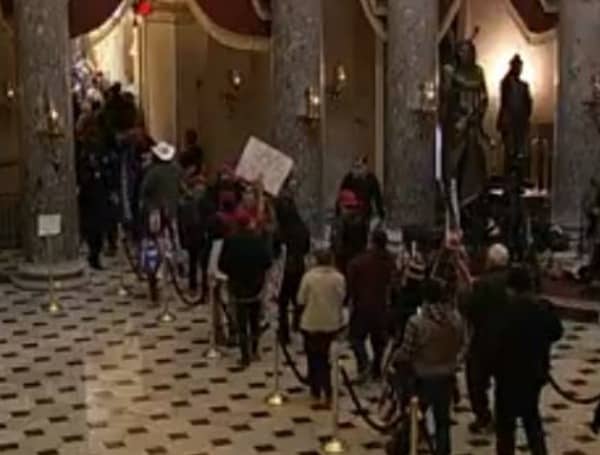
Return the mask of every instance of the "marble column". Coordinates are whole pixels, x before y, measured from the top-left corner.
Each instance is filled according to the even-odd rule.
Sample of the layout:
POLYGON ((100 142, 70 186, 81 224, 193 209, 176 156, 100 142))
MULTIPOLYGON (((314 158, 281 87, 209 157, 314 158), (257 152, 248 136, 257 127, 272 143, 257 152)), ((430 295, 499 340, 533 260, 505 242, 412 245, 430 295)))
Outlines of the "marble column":
POLYGON ((598 177, 600 170, 599 146, 600 142, 599 125, 595 124, 586 102, 592 98, 592 77, 600 74, 600 54, 597 49, 600 38, 600 0, 568 0, 560 2, 559 47, 559 86, 557 127, 557 142, 554 155, 552 189, 552 221, 570 230, 578 228, 583 220, 581 209, 582 198, 592 176, 598 177))
POLYGON ((70 53, 68 0, 20 0, 14 2, 15 38, 18 67, 18 106, 21 118, 19 127, 20 145, 24 158, 24 191, 22 233, 25 261, 16 277, 18 284, 31 288, 47 286, 42 279, 51 272, 67 286, 82 276, 83 264, 79 259, 79 239, 73 133, 73 119, 69 81, 70 53), (59 221, 60 234, 44 239, 38 236, 38 226, 41 216, 50 216, 59 221), (51 135, 47 125, 51 112, 55 114, 57 126, 51 135))
POLYGON ((144 84, 143 102, 147 124, 151 135, 160 141, 166 141, 174 145, 178 143, 178 117, 177 72, 178 67, 177 54, 177 17, 175 12, 167 9, 157 9, 144 22, 143 58, 144 72, 144 84))
POLYGON ((273 110, 273 127, 272 140, 274 145, 296 161, 295 174, 299 182, 298 203, 303 217, 309 222, 315 233, 323 222, 322 172, 323 164, 323 119, 312 124, 299 117, 305 112, 305 92, 310 86, 315 89, 323 102, 322 63, 322 26, 323 16, 321 0, 278 0, 273 2, 272 22, 273 110))
POLYGON ((435 135, 435 115, 416 112, 414 104, 420 83, 436 81, 437 60, 438 0, 390 0, 388 8, 387 86, 385 163, 384 182, 389 226, 394 229, 410 225, 432 225, 434 221, 436 193, 434 159, 435 135))

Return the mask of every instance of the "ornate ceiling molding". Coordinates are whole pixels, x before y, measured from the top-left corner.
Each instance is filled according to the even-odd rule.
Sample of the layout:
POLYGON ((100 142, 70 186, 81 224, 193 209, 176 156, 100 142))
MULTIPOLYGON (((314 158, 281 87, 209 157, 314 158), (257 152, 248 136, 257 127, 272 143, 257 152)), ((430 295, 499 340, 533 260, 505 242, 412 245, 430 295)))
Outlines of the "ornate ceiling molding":
POLYGON ((272 20, 272 14, 269 0, 252 0, 252 5, 256 14, 261 20, 266 22, 272 20))
MULTIPOLYGON (((378 15, 376 8, 378 3, 382 3, 372 0, 360 0, 361 5, 364 13, 374 32, 377 38, 386 43, 388 36, 385 20, 382 18, 381 13, 383 12, 380 8, 378 15)), ((387 14, 387 7, 384 13, 387 14)))
POLYGON ((542 32, 532 32, 530 28, 519 11, 516 8, 514 4, 514 0, 504 0, 505 4, 510 15, 522 34, 529 44, 534 45, 540 45, 551 42, 556 39, 557 35, 556 27, 547 30, 542 32))
POLYGON ((108 20, 98 28, 88 34, 88 42, 90 46, 94 47, 103 41, 121 24, 127 13, 131 12, 135 0, 123 0, 122 4, 118 8, 108 20))
POLYGON ((249 35, 235 32, 227 29, 216 23, 204 10, 200 5, 197 0, 183 0, 196 19, 209 34, 214 39, 222 45, 239 50, 265 52, 270 49, 270 38, 265 36, 249 35))
POLYGON ((546 13, 555 14, 559 13, 559 1, 561 0, 539 0, 543 8, 546 13))

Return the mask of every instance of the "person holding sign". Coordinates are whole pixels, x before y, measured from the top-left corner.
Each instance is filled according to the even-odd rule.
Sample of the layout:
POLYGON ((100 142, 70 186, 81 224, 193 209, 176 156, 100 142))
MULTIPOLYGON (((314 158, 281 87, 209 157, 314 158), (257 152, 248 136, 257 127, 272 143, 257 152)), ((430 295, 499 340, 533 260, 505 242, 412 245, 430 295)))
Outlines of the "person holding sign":
POLYGON ((247 214, 240 212, 237 217, 238 231, 224 240, 223 249, 219 261, 219 269, 228 277, 230 294, 235 307, 240 349, 241 353, 240 366, 245 369, 249 366, 251 359, 250 355, 257 358, 260 326, 261 293, 264 286, 265 277, 272 261, 267 244, 253 229, 251 225, 251 217, 247 214))

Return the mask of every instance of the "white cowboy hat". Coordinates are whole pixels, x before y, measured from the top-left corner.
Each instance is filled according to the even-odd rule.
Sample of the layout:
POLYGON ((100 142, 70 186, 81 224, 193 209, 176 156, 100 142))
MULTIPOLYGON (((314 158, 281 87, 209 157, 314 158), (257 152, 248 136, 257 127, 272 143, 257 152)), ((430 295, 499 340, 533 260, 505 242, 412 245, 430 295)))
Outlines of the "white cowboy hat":
POLYGON ((160 142, 152 148, 152 153, 158 158, 163 161, 171 161, 174 157, 176 153, 175 147, 165 142, 160 142))

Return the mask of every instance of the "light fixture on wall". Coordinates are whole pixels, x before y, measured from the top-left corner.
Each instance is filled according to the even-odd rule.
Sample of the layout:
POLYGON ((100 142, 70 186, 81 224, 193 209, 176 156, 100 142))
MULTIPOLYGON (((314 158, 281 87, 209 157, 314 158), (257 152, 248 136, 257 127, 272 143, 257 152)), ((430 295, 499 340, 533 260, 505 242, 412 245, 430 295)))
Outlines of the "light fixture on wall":
POLYGON ((438 107, 438 95, 436 82, 431 81, 426 81, 419 84, 413 96, 409 106, 412 111, 422 114, 427 114, 431 115, 437 113, 438 107))
POLYGON ((55 106, 47 91, 46 90, 41 101, 41 116, 38 121, 37 134, 51 140, 57 140, 65 137, 65 131, 61 120, 60 115, 55 106))
POLYGON ((332 76, 332 79, 328 87, 327 91, 329 96, 334 100, 339 99, 345 90, 347 86, 348 79, 346 70, 343 64, 338 64, 334 69, 332 76))
POLYGON ((321 118, 321 105, 322 103, 321 98, 317 90, 314 86, 309 86, 304 93, 303 105, 299 117, 301 119, 310 126, 313 126, 317 124, 321 118))
POLYGON ((2 94, 1 98, 3 106, 8 107, 12 106, 13 102, 14 102, 16 97, 16 92, 13 84, 9 81, 2 83, 2 94))
POLYGON ((591 92, 589 100, 584 101, 584 105, 587 107, 588 113, 595 124, 600 133, 600 74, 596 74, 591 77, 591 92))
POLYGON ((236 69, 232 69, 228 71, 227 76, 228 88, 222 92, 222 97, 228 111, 228 116, 231 117, 235 114, 236 108, 240 98, 240 93, 243 87, 245 81, 242 72, 236 69))

